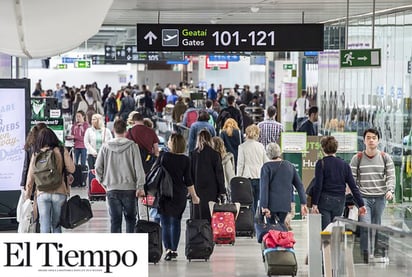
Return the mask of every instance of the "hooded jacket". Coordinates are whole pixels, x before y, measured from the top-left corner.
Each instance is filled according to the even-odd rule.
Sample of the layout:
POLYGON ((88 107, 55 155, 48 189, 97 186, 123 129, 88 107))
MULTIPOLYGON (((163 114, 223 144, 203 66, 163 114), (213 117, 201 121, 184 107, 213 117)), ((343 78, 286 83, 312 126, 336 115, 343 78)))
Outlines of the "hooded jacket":
POLYGON ((96 175, 97 180, 109 191, 112 190, 135 190, 142 189, 145 181, 145 174, 143 168, 139 149, 136 143, 126 138, 118 137, 104 144, 98 154, 95 165, 96 175))

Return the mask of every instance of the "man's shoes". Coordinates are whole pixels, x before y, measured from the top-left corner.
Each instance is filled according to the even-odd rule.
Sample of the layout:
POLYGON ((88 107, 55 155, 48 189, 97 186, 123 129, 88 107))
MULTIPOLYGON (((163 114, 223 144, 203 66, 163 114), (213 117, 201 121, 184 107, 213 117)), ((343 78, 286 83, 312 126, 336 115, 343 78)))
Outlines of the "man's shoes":
POLYGON ((164 259, 166 261, 170 261, 172 259, 173 253, 170 251, 168 251, 165 256, 164 259))
POLYGON ((169 250, 170 251, 167 251, 165 256, 164 259, 166 261, 170 261, 177 258, 178 254, 177 252, 169 250))

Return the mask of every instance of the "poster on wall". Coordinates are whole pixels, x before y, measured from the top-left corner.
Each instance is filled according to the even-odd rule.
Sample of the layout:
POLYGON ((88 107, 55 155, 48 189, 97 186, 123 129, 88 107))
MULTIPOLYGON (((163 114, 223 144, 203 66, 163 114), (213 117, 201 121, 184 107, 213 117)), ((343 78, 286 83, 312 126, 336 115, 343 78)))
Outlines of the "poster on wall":
POLYGON ((29 80, 4 80, 0 79, 0 99, 2 99, 0 106, 0 191, 20 190, 20 184, 23 165, 25 154, 23 149, 25 142, 27 128, 26 111, 31 112, 26 100, 29 93, 29 80))

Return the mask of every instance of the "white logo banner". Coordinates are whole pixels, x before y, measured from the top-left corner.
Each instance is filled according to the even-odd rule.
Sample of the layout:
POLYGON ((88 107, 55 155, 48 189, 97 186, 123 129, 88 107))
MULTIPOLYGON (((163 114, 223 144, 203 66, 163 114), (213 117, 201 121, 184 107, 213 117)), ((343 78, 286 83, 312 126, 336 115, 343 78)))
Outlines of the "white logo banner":
POLYGON ((148 234, 134 234, 78 233, 44 234, 3 233, 0 237, 0 265, 2 277, 24 276, 37 277, 79 277, 83 276, 92 277, 103 276, 118 277, 131 276, 148 277, 148 234))

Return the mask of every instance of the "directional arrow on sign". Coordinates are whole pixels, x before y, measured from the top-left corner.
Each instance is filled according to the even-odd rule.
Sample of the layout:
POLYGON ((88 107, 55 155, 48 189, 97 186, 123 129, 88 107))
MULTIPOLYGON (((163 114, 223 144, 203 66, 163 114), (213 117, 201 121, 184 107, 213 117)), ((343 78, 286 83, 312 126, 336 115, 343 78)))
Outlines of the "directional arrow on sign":
POLYGON ((365 56, 361 57, 359 57, 356 59, 366 61, 367 59, 367 57, 365 56))
POLYGON ((157 38, 157 36, 151 31, 149 31, 144 37, 144 39, 149 41, 149 45, 152 45, 154 39, 155 41, 157 38))

